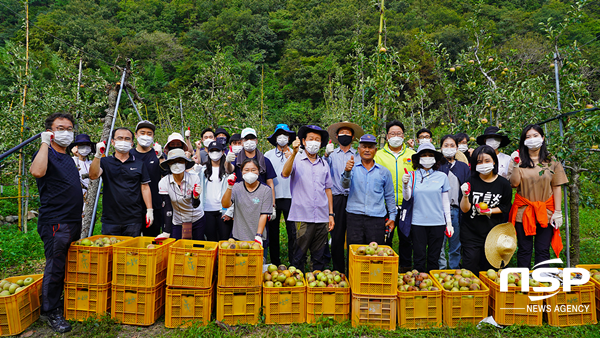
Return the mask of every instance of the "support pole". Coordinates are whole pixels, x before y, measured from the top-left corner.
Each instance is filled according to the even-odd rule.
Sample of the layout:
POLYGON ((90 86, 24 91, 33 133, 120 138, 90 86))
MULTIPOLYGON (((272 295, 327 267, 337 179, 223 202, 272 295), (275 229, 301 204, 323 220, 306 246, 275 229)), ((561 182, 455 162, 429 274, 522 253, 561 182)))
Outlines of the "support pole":
MULTIPOLYGON (((125 90, 131 103, 133 106, 135 111, 136 111, 139 121, 141 121, 143 120, 138 110, 136 105, 129 92, 126 87, 125 90)), ((112 130, 111 131, 112 133, 112 130)))
MULTIPOLYGON (((26 18, 25 22, 26 26, 26 53, 25 76, 25 83, 23 91, 22 112, 21 121, 20 136, 19 143, 22 143, 23 139, 24 126, 25 122, 25 109, 26 101, 28 76, 29 54, 29 28, 28 1, 25 1, 26 18)), ((19 156, 19 163, 18 186, 18 219, 19 229, 25 232, 27 231, 26 226, 26 216, 24 221, 23 212, 23 199, 22 195, 23 187, 24 159, 24 155, 21 149, 19 156)))

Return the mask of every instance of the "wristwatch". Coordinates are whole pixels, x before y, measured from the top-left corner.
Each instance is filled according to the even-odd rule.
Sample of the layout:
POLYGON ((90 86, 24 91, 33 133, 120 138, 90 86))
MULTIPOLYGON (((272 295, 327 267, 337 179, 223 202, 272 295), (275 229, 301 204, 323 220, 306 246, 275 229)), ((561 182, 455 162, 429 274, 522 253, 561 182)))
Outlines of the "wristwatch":
POLYGON ((329 216, 335 217, 335 213, 329 213, 329 216))
POLYGON ((257 232, 255 236, 261 237, 262 238, 263 237, 262 234, 258 233, 257 232))

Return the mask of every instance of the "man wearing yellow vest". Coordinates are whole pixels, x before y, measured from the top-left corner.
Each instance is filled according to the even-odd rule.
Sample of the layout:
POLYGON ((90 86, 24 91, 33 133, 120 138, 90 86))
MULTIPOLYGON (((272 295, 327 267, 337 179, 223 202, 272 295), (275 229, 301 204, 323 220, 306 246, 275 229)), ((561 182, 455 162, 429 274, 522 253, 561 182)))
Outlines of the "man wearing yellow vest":
MULTIPOLYGON (((379 164, 384 166, 391 172, 393 181, 395 199, 397 207, 401 205, 403 197, 402 192, 402 176, 406 170, 410 171, 414 171, 410 157, 416 152, 410 148, 404 142, 404 126, 399 120, 394 120, 386 124, 386 138, 387 142, 383 148, 377 152, 374 159, 379 164)), ((398 230, 399 246, 398 250, 399 258, 400 272, 405 272, 412 269, 412 243, 409 237, 405 236, 398 230)), ((385 245, 391 246, 395 229, 389 235, 385 245)), ((398 224, 398 214, 395 220, 395 224, 398 224)))

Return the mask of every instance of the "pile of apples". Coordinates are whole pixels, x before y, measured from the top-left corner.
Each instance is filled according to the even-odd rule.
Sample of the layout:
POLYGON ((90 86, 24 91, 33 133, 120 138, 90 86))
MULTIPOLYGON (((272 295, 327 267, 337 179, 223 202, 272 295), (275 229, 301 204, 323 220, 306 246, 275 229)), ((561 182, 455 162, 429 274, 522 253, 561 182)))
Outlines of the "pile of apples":
POLYGON ((397 286, 398 284, 398 290, 402 292, 419 291, 437 291, 440 289, 432 285, 433 281, 427 273, 421 273, 416 270, 412 270, 414 271, 409 271, 403 275, 398 275, 397 286))
POLYGON ((119 240, 114 237, 102 237, 104 238, 99 238, 92 242, 91 240, 87 238, 74 242, 73 245, 81 246, 96 247, 107 247, 114 244, 121 242, 121 240, 119 240))
POLYGON ((17 293, 21 291, 26 287, 33 283, 34 281, 32 277, 28 277, 23 280, 19 279, 16 283, 12 283, 6 280, 0 280, 0 290, 2 290, 0 293, 0 297, 10 296, 17 293))
POLYGON ((349 287, 349 285, 345 275, 337 271, 323 270, 325 271, 315 270, 315 271, 306 273, 306 277, 307 281, 309 287, 325 287, 336 288, 338 287, 345 288, 349 287))
POLYGON ((263 276, 264 287, 270 288, 275 287, 299 287, 304 286, 303 279, 304 275, 301 271, 291 265, 288 269, 284 264, 278 266, 271 264, 264 273, 263 276))
MULTIPOLYGON (((519 273, 512 273, 512 272, 507 275, 508 286, 517 287, 522 286, 522 281, 521 277, 519 273)), ((489 269, 486 273, 487 277, 495 283, 500 284, 500 273, 502 269, 497 272, 493 269, 489 269)), ((543 283, 533 279, 531 275, 529 277, 529 287, 536 287, 542 286, 546 287, 549 286, 549 283, 543 283)))
POLYGON ((457 269, 454 274, 445 272, 435 273, 433 276, 442 286, 444 290, 455 292, 462 291, 477 291, 481 289, 481 282, 471 271, 464 269, 457 269))
POLYGON ((260 250, 261 248, 260 244, 256 242, 251 243, 253 242, 237 241, 231 237, 228 241, 221 243, 220 246, 221 249, 249 249, 260 250))
POLYGON ((356 255, 361 256, 394 256, 394 252, 392 248, 387 248, 379 247, 378 243, 374 242, 372 242, 367 246, 362 246, 358 247, 356 251, 356 255))
POLYGON ((596 281, 600 282, 600 273, 599 271, 595 269, 591 269, 590 272, 591 274, 591 278, 596 280, 596 281))

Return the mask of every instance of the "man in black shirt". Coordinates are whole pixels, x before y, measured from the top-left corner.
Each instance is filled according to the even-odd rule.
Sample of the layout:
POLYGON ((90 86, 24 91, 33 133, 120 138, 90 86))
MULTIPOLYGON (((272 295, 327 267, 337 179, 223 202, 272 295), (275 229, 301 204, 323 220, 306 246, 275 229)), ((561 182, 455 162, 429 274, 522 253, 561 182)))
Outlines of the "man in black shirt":
POLYGON ((108 235, 140 237, 143 223, 147 228, 152 225, 154 218, 152 204, 152 197, 149 185, 150 179, 147 169, 143 162, 129 153, 132 147, 134 134, 128 128, 118 128, 113 131, 111 144, 115 147, 114 156, 108 156, 101 159, 102 153, 107 149, 104 142, 98 143, 96 147, 97 151, 89 171, 90 179, 96 179, 101 176, 103 180, 103 202, 102 225, 102 234, 108 235), (144 209, 146 209, 146 214, 144 223, 144 209))
POLYGON ((54 331, 61 333, 71 331, 71 326, 63 317, 61 297, 64 285, 66 257, 70 243, 80 238, 82 222, 83 197, 78 170, 73 160, 66 152, 66 148, 73 140, 73 134, 74 118, 69 114, 56 113, 49 116, 45 122, 46 131, 42 133, 41 138, 42 142, 39 150, 34 154, 30 172, 36 179, 40 200, 40 204, 37 230, 43 242, 46 259, 42 289, 41 319, 48 322, 54 331))
POLYGON ((148 172, 150 179, 149 185, 152 197, 152 208, 154 211, 154 221, 150 227, 142 230, 144 236, 150 236, 154 237, 161 233, 162 217, 162 203, 161 198, 158 192, 158 184, 164 174, 163 170, 159 166, 160 162, 159 157, 161 153, 160 151, 157 153, 153 148, 159 148, 158 144, 154 140, 155 125, 148 121, 140 121, 136 127, 136 134, 137 144, 136 148, 130 151, 130 155, 137 159, 142 161, 148 172))

